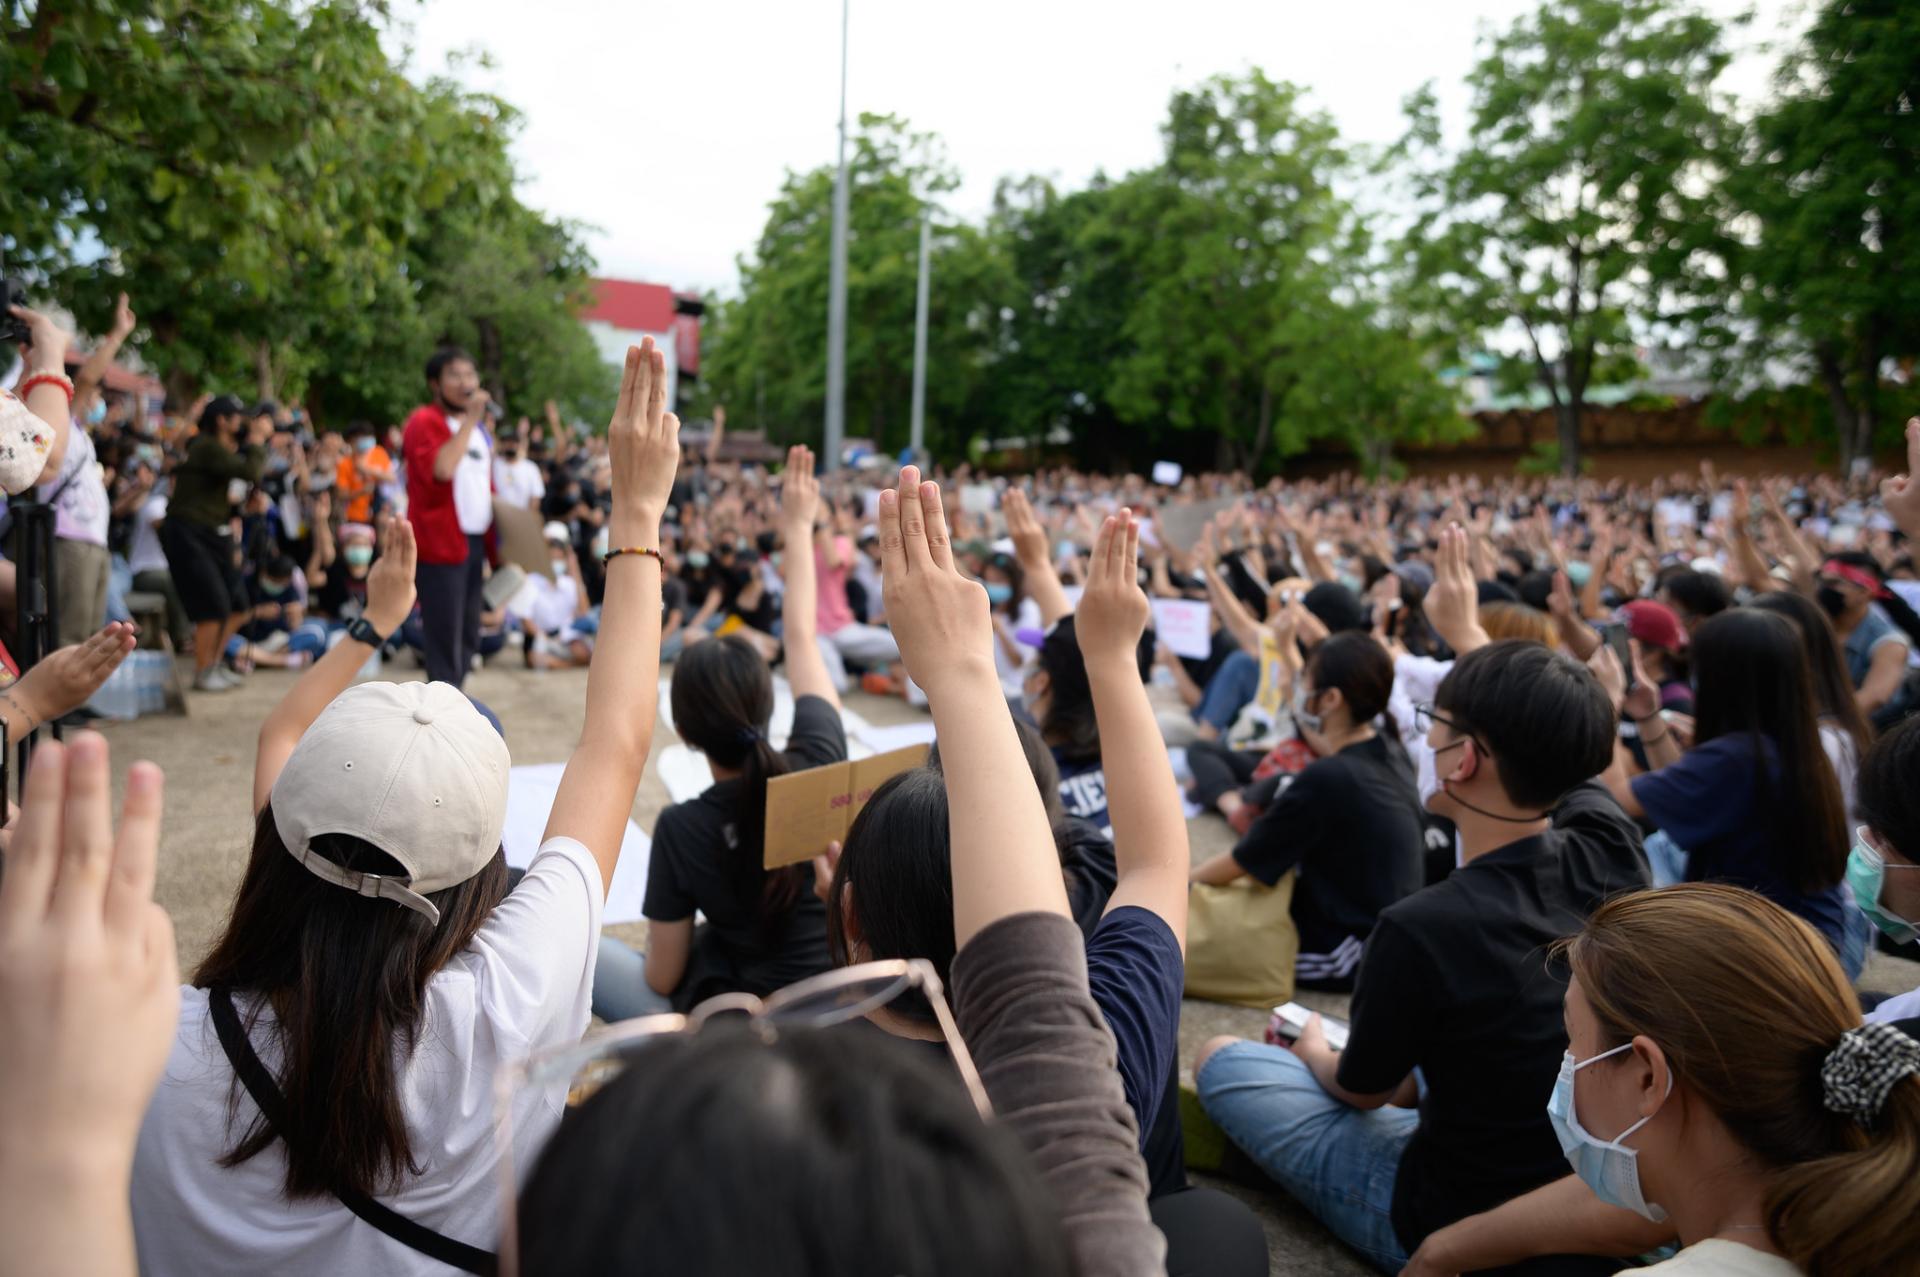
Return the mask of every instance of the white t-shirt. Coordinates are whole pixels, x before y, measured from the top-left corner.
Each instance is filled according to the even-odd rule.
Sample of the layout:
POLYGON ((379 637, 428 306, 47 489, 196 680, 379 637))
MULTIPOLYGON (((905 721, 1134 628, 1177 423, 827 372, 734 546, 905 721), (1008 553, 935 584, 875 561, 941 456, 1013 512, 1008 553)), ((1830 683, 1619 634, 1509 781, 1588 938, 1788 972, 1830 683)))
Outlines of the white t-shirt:
POLYGON ((477 427, 472 433, 466 453, 458 461, 452 479, 455 509, 462 532, 469 536, 484 535, 492 525, 492 477, 493 471, 490 439, 484 427, 477 427))
POLYGON ((103 546, 107 544, 111 513, 111 506, 92 438, 77 424, 73 424, 62 466, 54 480, 38 486, 38 499, 44 502, 55 498, 57 538, 103 546))
POLYGON ((500 458, 495 459, 493 465, 494 493, 497 499, 509 505, 521 508, 531 508, 544 497, 546 489, 539 466, 529 459, 523 457, 510 462, 500 458))
POLYGON ((1686 1248, 1671 1259, 1640 1270, 1646 1274, 1660 1273, 1672 1277, 1802 1277, 1802 1270, 1787 1260, 1736 1242, 1717 1238, 1709 1238, 1686 1248))
POLYGON ((148 571, 169 571, 169 566, 157 534, 157 525, 166 517, 168 498, 164 491, 155 489, 136 510, 129 549, 128 563, 130 571, 136 574, 148 571))
POLYGON ((1857 776, 1859 760, 1857 745, 1851 736, 1836 722, 1823 719, 1818 724, 1819 737, 1823 749, 1834 771, 1841 789, 1850 831, 1860 823, 1856 807, 1857 776))
MULTIPOLYGON (((1014 646, 1021 656, 1016 660, 1009 656, 997 633, 992 641, 996 667, 1004 693, 1010 697, 1023 695, 1024 675, 1028 661, 1035 650, 1015 637, 1014 646)), ((1014 615, 1001 617, 1001 623, 1010 637, 1023 629, 1036 630, 1042 629, 1042 616, 1037 602, 1029 596, 1022 599, 1014 615)))
MULTIPOLYGON (((524 878, 486 920, 468 947, 429 980, 417 1049, 402 1065, 401 1087, 414 1159, 425 1171, 401 1192, 380 1199, 400 1213, 451 1238, 490 1250, 497 1245, 501 1199, 494 1142, 494 1078, 503 1066, 580 1038, 589 1024, 591 991, 604 901, 600 870, 588 849, 572 839, 552 838, 543 845, 524 878)), ((140 1270, 145 1277, 272 1274, 276 1277, 322 1277, 366 1273, 445 1277, 446 1267, 385 1236, 330 1196, 289 1203, 283 1196, 285 1162, 279 1143, 231 1170, 217 1165, 258 1112, 243 1088, 239 1088, 211 1023, 206 990, 185 988, 174 1048, 141 1130, 132 1179, 131 1202, 140 1270)), ((560 1119, 565 1086, 525 1092, 514 1110, 515 1167, 523 1176, 560 1119)), ((251 1032, 253 1046, 269 1069, 277 1071, 281 1056, 266 1011, 251 1032)))

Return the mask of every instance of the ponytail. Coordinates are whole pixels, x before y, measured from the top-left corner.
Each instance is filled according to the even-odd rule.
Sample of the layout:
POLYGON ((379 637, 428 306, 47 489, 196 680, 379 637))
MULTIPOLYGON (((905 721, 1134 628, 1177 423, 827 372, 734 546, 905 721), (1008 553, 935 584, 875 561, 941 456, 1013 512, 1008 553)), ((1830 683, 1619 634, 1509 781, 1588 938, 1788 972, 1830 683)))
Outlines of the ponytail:
POLYGON ((1713 1114, 1768 1179, 1765 1223, 1771 1240, 1809 1277, 1889 1277, 1912 1272, 1920 1236, 1920 1046, 1891 1025, 1861 1025, 1859 1004, 1826 940, 1804 921, 1755 893, 1719 884, 1691 884, 1615 897, 1596 909, 1581 934, 1559 946, 1609 1045, 1644 1035, 1660 1046, 1680 1085, 1713 1114))
POLYGON ((725 635, 689 647, 676 662, 669 698, 676 732, 715 765, 740 771, 739 796, 733 815, 730 844, 723 851, 722 873, 733 885, 740 901, 759 901, 762 935, 771 939, 810 885, 810 867, 803 864, 770 871, 763 869, 767 782, 791 770, 784 756, 772 746, 766 734, 774 706, 772 679, 764 659, 742 637, 725 635))
POLYGON ((811 865, 799 864, 772 870, 763 868, 768 781, 791 771, 786 757, 772 745, 762 730, 749 728, 752 737, 741 762, 741 794, 729 869, 741 900, 759 899, 762 931, 769 934, 799 900, 811 877, 811 865))
POLYGON ((1850 1150, 1787 1168, 1779 1173, 1766 1205, 1769 1234, 1789 1259, 1810 1277, 1891 1277, 1913 1271, 1915 1246, 1920 1246, 1920 1077, 1909 1075, 1894 1083, 1870 1129, 1848 1121, 1851 1130, 1843 1137, 1850 1150))

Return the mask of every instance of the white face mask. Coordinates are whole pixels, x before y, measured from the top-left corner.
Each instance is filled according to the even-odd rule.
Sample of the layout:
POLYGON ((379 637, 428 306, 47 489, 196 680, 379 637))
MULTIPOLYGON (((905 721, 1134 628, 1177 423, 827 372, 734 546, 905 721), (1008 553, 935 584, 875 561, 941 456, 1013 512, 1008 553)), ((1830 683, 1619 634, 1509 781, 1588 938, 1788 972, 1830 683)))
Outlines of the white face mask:
MULTIPOLYGON (((1656 1114, 1647 1115, 1611 1140, 1600 1140, 1580 1126, 1575 1105, 1574 1074, 1592 1064, 1631 1049, 1631 1042, 1576 1063, 1571 1050, 1566 1052, 1546 1111, 1564 1154, 1578 1177, 1605 1203, 1631 1211, 1655 1223, 1666 1220, 1666 1210, 1645 1200, 1638 1171, 1636 1150, 1624 1146, 1624 1141, 1645 1126, 1656 1114)), ((1673 1080, 1669 1071, 1667 1095, 1671 1095, 1673 1080)))
POLYGON ((1311 713, 1308 708, 1312 701, 1314 693, 1303 680, 1295 685, 1292 707, 1292 718, 1302 732, 1323 733, 1325 724, 1323 715, 1311 713))

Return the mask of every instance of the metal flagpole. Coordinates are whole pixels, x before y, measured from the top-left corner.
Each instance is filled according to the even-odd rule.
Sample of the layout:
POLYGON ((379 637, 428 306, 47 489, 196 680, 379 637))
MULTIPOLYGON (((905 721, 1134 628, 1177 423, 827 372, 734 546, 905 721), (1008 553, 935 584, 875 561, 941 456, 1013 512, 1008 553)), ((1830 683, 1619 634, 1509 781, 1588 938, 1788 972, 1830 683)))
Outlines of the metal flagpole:
POLYGON ((824 459, 825 469, 830 472, 840 467, 845 431, 845 354, 847 310, 847 230, 849 203, 847 159, 847 116, 846 112, 849 0, 843 0, 842 47, 842 70, 837 171, 835 181, 831 239, 824 459))
POLYGON ((914 357, 912 385, 910 445, 914 463, 924 465, 926 460, 924 442, 924 424, 930 271, 930 208, 923 208, 920 243, 915 319, 914 357))

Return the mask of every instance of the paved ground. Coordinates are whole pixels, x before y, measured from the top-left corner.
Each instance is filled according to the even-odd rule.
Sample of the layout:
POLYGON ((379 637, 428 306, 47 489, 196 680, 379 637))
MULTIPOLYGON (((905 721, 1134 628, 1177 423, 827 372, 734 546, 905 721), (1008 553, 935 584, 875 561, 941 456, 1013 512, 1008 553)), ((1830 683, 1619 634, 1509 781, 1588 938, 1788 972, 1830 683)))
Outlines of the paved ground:
MULTIPOLYGON (((262 671, 234 693, 193 698, 191 718, 153 717, 104 728, 113 748, 117 787, 134 758, 152 758, 168 771, 167 808, 157 894, 175 920, 183 970, 203 957, 226 913, 250 846, 249 798, 255 731, 269 709, 292 680, 287 672, 262 671)), ((565 761, 579 730, 586 679, 585 671, 531 673, 505 663, 474 676, 467 689, 498 712, 516 765, 565 761)), ((1283 1194, 1227 1180, 1207 1180, 1254 1204, 1267 1230, 1274 1273, 1291 1277, 1354 1277, 1371 1272, 1283 1194)), ((1183 1074, 1189 1084, 1192 1056, 1207 1039, 1221 1032, 1257 1038, 1265 1026, 1261 1012, 1188 1000, 1180 1033, 1183 1074)), ((1877 957, 1863 985, 1895 992, 1920 985, 1920 965, 1877 957)), ((651 764, 632 810, 641 828, 648 830, 669 798, 651 764)), ((877 725, 905 722, 918 714, 901 703, 856 695, 848 703, 877 725)), ((1209 817, 1192 823, 1193 855, 1201 859, 1229 845, 1225 824, 1209 817)), ((1301 993, 1300 1001, 1330 1014, 1345 1012, 1345 998, 1301 993)), ((644 939, 643 924, 612 929, 631 943, 644 939)), ((669 728, 657 728, 655 750, 675 740, 669 728)), ((404 664, 388 677, 420 677, 404 664)))

